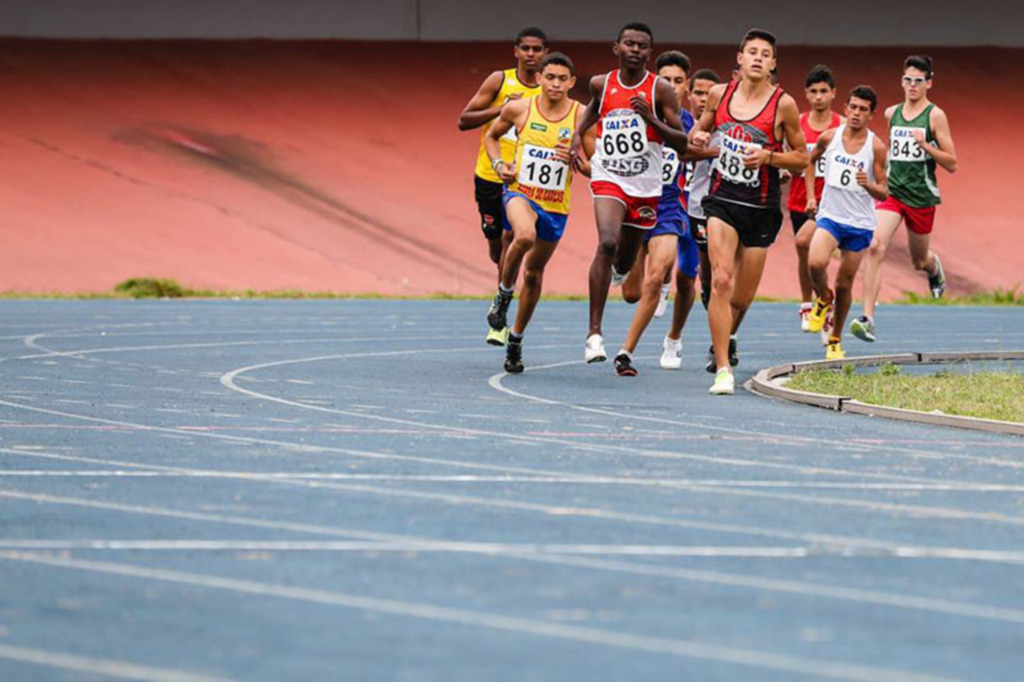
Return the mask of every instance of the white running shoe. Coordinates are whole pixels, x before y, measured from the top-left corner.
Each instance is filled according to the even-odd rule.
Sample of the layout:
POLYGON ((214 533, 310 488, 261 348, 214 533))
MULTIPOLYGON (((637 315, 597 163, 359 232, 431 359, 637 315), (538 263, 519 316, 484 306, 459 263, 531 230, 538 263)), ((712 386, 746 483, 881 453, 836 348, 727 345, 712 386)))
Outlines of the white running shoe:
POLYGON ((661 288, 661 296, 654 314, 654 318, 660 318, 666 313, 671 288, 671 284, 663 284, 661 288))
POLYGON ((730 368, 722 368, 717 371, 714 384, 709 389, 709 393, 713 395, 730 395, 734 394, 734 376, 730 368))
POLYGON ((834 329, 834 304, 829 309, 820 331, 820 335, 822 346, 828 346, 834 329))
POLYGON ((607 356, 603 341, 603 337, 599 334, 592 334, 587 338, 585 346, 585 362, 589 364, 607 361, 607 356))
POLYGON ((616 269, 614 265, 612 265, 611 270, 611 280, 610 285, 613 287, 621 286, 625 280, 628 275, 628 271, 624 273, 619 273, 616 269))
POLYGON ((677 370, 681 368, 681 361, 682 343, 681 339, 675 340, 666 337, 663 341, 663 352, 660 359, 660 365, 662 369, 677 370))
POLYGON ((803 302, 800 306, 799 313, 801 324, 801 331, 805 333, 810 333, 809 321, 809 317, 813 307, 813 303, 809 302, 803 302))

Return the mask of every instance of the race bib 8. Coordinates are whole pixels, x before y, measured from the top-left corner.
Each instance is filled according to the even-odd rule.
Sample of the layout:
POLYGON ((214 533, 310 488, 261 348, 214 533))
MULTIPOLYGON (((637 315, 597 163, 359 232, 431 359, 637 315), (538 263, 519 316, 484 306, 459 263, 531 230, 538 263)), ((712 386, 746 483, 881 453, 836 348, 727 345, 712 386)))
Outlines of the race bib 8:
POLYGON ((861 169, 856 160, 841 154, 834 154, 829 162, 826 183, 830 186, 847 191, 867 191, 857 183, 857 173, 861 169))
POLYGON ((567 164, 557 159, 555 150, 548 148, 525 144, 517 179, 520 184, 547 190, 564 190, 569 176, 569 168, 567 164))
MULTIPOLYGON (((825 162, 825 155, 823 154, 815 163, 815 174, 817 178, 824 178, 826 173, 825 162)), ((807 143, 807 153, 810 158, 816 146, 816 143, 807 143)))
POLYGON ((913 136, 913 131, 922 129, 909 127, 897 126, 890 129, 890 161, 913 162, 923 162, 927 160, 927 155, 913 136))
POLYGON ((662 185, 668 185, 672 184, 676 177, 680 164, 679 156, 675 150, 666 146, 663 148, 662 173, 662 185))
POLYGON ((760 183, 758 168, 749 169, 744 166, 744 155, 751 149, 761 149, 761 144, 740 141, 723 135, 720 141, 720 150, 716 162, 716 167, 720 174, 727 180, 734 183, 746 185, 756 185, 760 183))
POLYGON ((642 118, 631 112, 618 115, 607 114, 602 122, 602 130, 598 145, 602 155, 607 159, 626 159, 646 155, 649 149, 646 126, 642 118))

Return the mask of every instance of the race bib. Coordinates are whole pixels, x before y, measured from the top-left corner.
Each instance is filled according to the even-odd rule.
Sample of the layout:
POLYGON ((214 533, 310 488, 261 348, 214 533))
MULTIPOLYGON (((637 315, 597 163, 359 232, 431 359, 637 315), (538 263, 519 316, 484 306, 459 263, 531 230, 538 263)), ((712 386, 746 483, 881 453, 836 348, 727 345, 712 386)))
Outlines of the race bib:
MULTIPOLYGON (((823 154, 815 163, 815 174, 816 178, 824 178, 826 173, 825 162, 825 155, 823 154)), ((811 156, 817 145, 813 143, 807 143, 807 152, 809 157, 811 156)))
POLYGON ((602 125, 602 131, 598 144, 603 156, 607 159, 628 159, 646 155, 649 149, 646 123, 636 113, 630 112, 617 115, 613 112, 605 116, 602 125))
POLYGON ((913 162, 925 162, 928 156, 915 139, 912 131, 922 129, 901 126, 897 126, 890 129, 890 161, 913 162))
POLYGON ((517 178, 520 184, 547 190, 564 190, 569 174, 569 168, 567 164, 557 159, 555 150, 548 148, 531 145, 525 145, 517 178))
POLYGON ((864 169, 862 163, 851 157, 841 153, 833 154, 831 161, 828 165, 828 171, 825 182, 830 186, 847 191, 867 191, 857 183, 857 173, 864 169))
POLYGON ((716 167, 719 173, 727 180, 733 183, 748 185, 760 185, 759 169, 755 168, 751 169, 745 168, 743 156, 751 149, 761 149, 761 144, 740 141, 723 135, 720 142, 720 150, 716 162, 716 167))
POLYGON ((668 185, 672 184, 676 177, 679 169, 680 163, 679 157, 676 151, 666 146, 663 149, 662 172, 662 185, 668 185))

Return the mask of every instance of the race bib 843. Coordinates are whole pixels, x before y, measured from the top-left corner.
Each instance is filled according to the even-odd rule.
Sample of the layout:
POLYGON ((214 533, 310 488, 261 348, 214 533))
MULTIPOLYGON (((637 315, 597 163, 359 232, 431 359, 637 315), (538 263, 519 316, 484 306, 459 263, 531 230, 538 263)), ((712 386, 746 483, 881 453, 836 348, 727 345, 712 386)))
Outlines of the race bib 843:
POLYGON ((920 146, 913 135, 913 131, 922 129, 902 126, 894 126, 890 132, 890 161, 923 162, 927 160, 927 154, 920 146))

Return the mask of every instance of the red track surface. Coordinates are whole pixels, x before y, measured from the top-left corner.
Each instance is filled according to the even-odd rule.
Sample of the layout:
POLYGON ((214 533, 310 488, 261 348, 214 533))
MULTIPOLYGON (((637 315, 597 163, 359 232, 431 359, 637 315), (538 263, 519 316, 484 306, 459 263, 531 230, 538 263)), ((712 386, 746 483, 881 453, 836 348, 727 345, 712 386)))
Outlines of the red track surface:
MULTIPOLYGON (((130 276, 167 276, 196 287, 327 290, 402 294, 490 292, 494 279, 475 217, 471 178, 478 133, 458 133, 454 123, 464 103, 488 71, 510 65, 511 47, 477 44, 56 42, 0 41, 0 70, 5 94, 0 109, 0 203, 0 289, 38 292, 104 290, 130 276)), ((1024 93, 1015 85, 1022 50, 934 50, 938 75, 934 97, 949 113, 960 156, 960 172, 939 177, 944 196, 934 240, 956 293, 1017 285, 1024 277, 1024 233, 1015 214, 1018 146, 999 124, 1015 120, 1024 106, 1024 93)), ((802 98, 802 76, 814 63, 825 62, 835 69, 842 92, 861 82, 874 84, 887 104, 899 100, 898 76, 905 50, 782 48, 782 82, 802 98)), ((545 281, 550 292, 585 293, 587 268, 596 241, 586 185, 578 179, 575 208, 566 237, 545 281)), ((796 296, 795 258, 788 226, 770 256, 762 294, 796 296)), ((887 268, 886 295, 924 288, 924 278, 910 271, 901 234, 887 268)), ((609 45, 560 45, 587 75, 612 66, 609 45)), ((688 50, 697 65, 728 71, 734 48, 705 46, 688 50)))

